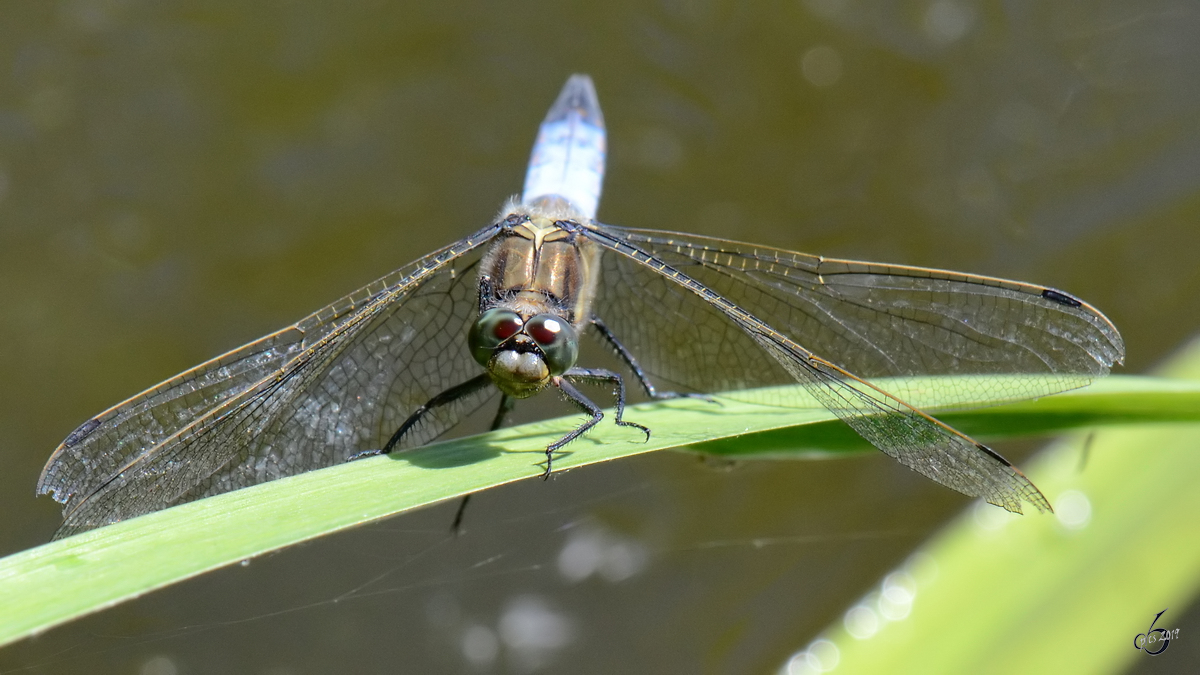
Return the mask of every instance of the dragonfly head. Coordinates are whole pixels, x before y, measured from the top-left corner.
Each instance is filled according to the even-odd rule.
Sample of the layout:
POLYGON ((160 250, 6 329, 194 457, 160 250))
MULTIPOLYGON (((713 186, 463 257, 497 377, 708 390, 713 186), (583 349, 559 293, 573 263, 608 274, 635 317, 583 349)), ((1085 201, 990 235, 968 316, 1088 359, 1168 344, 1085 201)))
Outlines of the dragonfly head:
POLYGON ((578 356, 578 336, 573 326, 561 316, 543 313, 527 318, 508 308, 493 308, 483 312, 470 329, 468 340, 472 355, 478 363, 487 370, 498 387, 506 394, 519 398, 531 396, 545 387, 552 377, 561 375, 573 366, 578 356))

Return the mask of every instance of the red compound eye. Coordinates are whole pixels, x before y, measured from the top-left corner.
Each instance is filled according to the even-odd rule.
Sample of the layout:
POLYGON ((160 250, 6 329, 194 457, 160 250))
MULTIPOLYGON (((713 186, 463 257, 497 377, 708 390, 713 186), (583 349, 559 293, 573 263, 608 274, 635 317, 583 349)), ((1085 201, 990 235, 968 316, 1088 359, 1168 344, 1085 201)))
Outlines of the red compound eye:
POLYGON ((544 347, 553 345, 557 341, 561 339, 565 322, 552 317, 539 316, 531 320, 527 328, 527 333, 540 345, 544 347))
POLYGON ((468 343, 473 356, 478 363, 486 367, 494 352, 508 339, 520 332, 523 326, 520 316, 511 310, 500 308, 492 308, 481 315, 472 326, 468 335, 468 343))
POLYGON ((503 317, 497 320, 492 330, 493 334, 497 340, 502 341, 506 340, 520 331, 522 327, 522 323, 516 315, 503 317))
POLYGON ((578 355, 578 339, 575 330, 565 319, 555 315, 543 314, 532 317, 525 325, 524 330, 538 345, 552 374, 557 375, 564 373, 573 366, 578 355))

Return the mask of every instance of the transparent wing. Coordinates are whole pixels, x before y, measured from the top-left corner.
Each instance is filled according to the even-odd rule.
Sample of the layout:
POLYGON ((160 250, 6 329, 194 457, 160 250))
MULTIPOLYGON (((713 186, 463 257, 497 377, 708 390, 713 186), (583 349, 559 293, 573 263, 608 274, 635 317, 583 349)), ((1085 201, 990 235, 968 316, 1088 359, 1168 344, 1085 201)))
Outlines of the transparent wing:
MULTIPOLYGON (((478 257, 475 251, 501 230, 497 224, 411 264, 291 326, 184 373, 97 416, 72 433, 55 452, 44 470, 37 490, 65 503, 60 537, 198 498, 342 462, 360 451, 380 448, 414 409, 445 389, 479 373, 465 346, 466 327, 478 311, 472 272, 478 257)), ((492 393, 485 391, 439 409, 405 437, 401 449, 423 444, 445 431, 492 393)))
POLYGON ((188 423, 221 403, 242 393, 267 376, 276 372, 303 350, 304 334, 295 327, 290 327, 204 363, 99 414, 78 427, 55 450, 41 474, 37 488, 37 494, 49 494, 69 507, 98 487, 112 474, 178 431, 188 423))
MULTIPOLYGON (((1122 338, 1108 319, 1089 305, 1059 291, 1025 283, 939 270, 832 259, 699 236, 601 226, 601 230, 628 242, 701 283, 830 362, 866 378, 923 375, 1024 375, 980 387, 974 382, 949 380, 936 394, 900 385, 894 392, 917 407, 927 405, 927 400, 963 408, 1038 397, 1087 385, 1125 357, 1122 338)), ((709 372, 713 347, 678 338, 669 348, 673 361, 664 372, 673 381, 718 380, 747 387, 778 383, 778 376, 745 372, 746 357, 724 354, 716 372, 709 372)), ((626 324, 634 342, 656 342, 660 333, 679 333, 666 321, 643 322, 649 308, 622 322, 604 315, 605 322, 626 324), (637 334, 654 331, 654 338, 637 334)), ((605 288, 617 283, 627 290, 645 282, 643 274, 632 271, 629 260, 607 260, 605 288)), ((722 332, 727 329, 691 324, 683 332, 722 332)), ((658 293, 680 294, 678 284, 668 290, 657 281, 658 293)), ((619 303, 612 302, 604 309, 620 315, 619 303)), ((648 367, 653 370, 665 361, 656 359, 648 367)))
POLYGON ((1029 373, 1009 390, 988 392, 986 401, 966 391, 956 402, 965 406, 1043 395, 1088 383, 1124 355, 1119 336, 1102 314, 1064 294, 1017 283, 932 270, 826 260, 806 255, 693 236, 594 226, 587 235, 609 250, 595 311, 652 376, 684 391, 717 391, 797 382, 876 447, 929 478, 964 493, 1020 513, 1023 500, 1042 510, 1050 507, 1038 490, 1001 456, 850 372, 852 367, 872 375, 1029 373), (797 343, 820 345, 823 358, 797 343))

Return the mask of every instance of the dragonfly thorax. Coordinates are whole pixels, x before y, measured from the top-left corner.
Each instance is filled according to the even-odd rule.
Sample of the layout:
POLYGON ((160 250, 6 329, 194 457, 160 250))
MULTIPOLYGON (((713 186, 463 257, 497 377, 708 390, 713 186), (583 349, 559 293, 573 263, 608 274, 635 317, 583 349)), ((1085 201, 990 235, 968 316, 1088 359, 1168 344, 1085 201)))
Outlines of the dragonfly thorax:
POLYGON ((472 355, 479 364, 485 368, 498 388, 504 393, 517 398, 525 398, 537 393, 548 385, 553 377, 563 374, 573 366, 578 356, 578 335, 570 323, 558 315, 546 313, 526 318, 509 308, 497 307, 484 311, 472 326, 468 338, 472 355))
POLYGON ((509 205, 512 211, 501 221, 510 225, 479 262, 479 316, 468 335, 472 357, 486 369, 496 386, 507 395, 524 399, 542 390, 574 365, 578 355, 578 330, 589 318, 598 280, 600 249, 567 225, 574 224, 557 218, 570 214, 553 211, 563 206, 554 200, 539 200, 535 205, 509 205))

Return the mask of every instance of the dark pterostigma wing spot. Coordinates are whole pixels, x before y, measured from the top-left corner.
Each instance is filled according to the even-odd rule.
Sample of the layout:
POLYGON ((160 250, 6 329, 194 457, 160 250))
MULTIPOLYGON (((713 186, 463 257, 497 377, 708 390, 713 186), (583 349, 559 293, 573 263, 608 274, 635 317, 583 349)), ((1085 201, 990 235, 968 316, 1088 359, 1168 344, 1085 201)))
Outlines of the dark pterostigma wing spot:
POLYGON ((1082 307, 1082 302, 1071 296, 1056 290, 1047 288, 1042 291, 1042 297, 1070 307, 1082 307))
POLYGON ((75 429, 62 443, 62 448, 69 448, 76 445, 85 439, 100 425, 100 421, 96 418, 92 418, 75 429))

